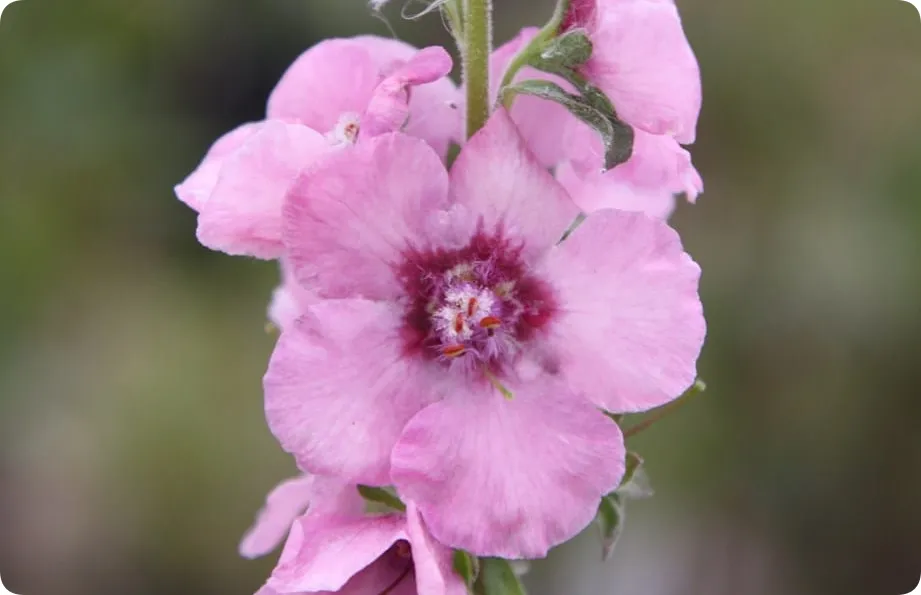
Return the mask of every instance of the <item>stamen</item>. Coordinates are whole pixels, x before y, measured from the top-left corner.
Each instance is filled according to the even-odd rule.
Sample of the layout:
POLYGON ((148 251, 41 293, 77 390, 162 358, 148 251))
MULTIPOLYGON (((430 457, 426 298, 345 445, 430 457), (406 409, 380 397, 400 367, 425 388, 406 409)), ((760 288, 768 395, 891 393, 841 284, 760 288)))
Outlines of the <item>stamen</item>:
POLYGON ((492 385, 508 400, 512 400, 514 397, 513 393, 501 383, 501 382, 492 372, 489 368, 483 368, 485 375, 492 385))
POLYGON ((442 354, 450 358, 454 358, 458 357, 462 355, 466 352, 466 347, 463 345, 451 345, 453 346, 444 347, 442 350, 442 354))
POLYGON ((455 333, 460 334, 464 329, 464 318, 462 313, 457 313, 454 322, 454 329, 455 333))
POLYGON ((492 316, 486 316, 480 320, 479 325, 486 329, 492 330, 497 328, 501 325, 501 321, 498 317, 492 316))
POLYGON ((467 313, 468 317, 472 317, 476 312, 478 303, 478 299, 475 297, 471 297, 468 302, 468 306, 467 313))

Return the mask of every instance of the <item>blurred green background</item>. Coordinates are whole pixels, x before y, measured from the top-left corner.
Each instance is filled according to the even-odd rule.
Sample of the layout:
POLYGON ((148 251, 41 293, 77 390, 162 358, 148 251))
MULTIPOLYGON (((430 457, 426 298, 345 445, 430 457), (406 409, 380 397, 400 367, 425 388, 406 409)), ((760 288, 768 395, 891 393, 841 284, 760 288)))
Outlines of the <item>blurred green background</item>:
MULTIPOLYGON (((295 472, 264 426, 260 381, 274 339, 263 331, 265 304, 278 275, 273 265, 212 253, 195 243, 195 214, 174 198, 171 187, 190 171, 219 133, 262 116, 266 97, 283 70, 301 51, 322 38, 370 32, 389 35, 384 22, 369 15, 364 0, 24 0, 8 7, 0 25, 0 573, 8 589, 26 595, 155 594, 250 594, 262 583, 274 560, 244 561, 236 556, 237 541, 272 485, 295 472)), ((921 568, 921 24, 915 9, 897 0, 680 0, 685 27, 702 65, 705 101, 694 158, 707 183, 698 207, 682 206, 673 220, 704 271, 702 287, 710 334, 699 366, 711 389, 631 444, 646 456, 658 495, 631 507, 626 533, 612 561, 602 566, 593 530, 532 569, 532 595, 898 595, 915 587, 921 568)), ((549 15, 549 1, 497 0, 499 42, 549 15)), ((420 45, 447 41, 438 16, 402 23, 398 0, 385 12, 399 35, 420 45)))

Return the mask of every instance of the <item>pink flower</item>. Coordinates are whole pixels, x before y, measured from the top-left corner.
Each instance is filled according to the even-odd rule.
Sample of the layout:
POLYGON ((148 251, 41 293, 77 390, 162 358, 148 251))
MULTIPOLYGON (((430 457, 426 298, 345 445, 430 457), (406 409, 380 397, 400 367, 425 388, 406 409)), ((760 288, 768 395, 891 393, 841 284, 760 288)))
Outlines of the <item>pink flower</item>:
POLYGON ((348 486, 335 479, 317 476, 304 475, 281 482, 270 492, 263 508, 259 511, 255 524, 246 534, 240 544, 240 553, 243 557, 252 558, 263 556, 275 549, 287 535, 296 518, 302 516, 309 507, 309 514, 360 514, 364 508, 364 502, 354 486, 348 486))
POLYGON ((401 128, 428 141, 442 156, 459 129, 458 116, 452 105, 456 98, 456 89, 445 76, 451 69, 451 59, 443 49, 434 47, 419 51, 398 41, 370 37, 328 40, 308 50, 288 69, 269 99, 267 121, 246 124, 220 138, 190 176, 175 188, 178 197, 199 213, 197 235, 202 245, 231 254, 270 259, 282 256, 281 227, 281 207, 285 195, 302 168, 336 147, 353 143, 359 139, 401 128))
MULTIPOLYGON (((702 180, 691 163, 690 154, 668 135, 653 135, 636 128, 632 157, 628 161, 608 171, 604 171, 604 147, 598 134, 557 103, 526 95, 517 97, 510 113, 528 146, 545 167, 555 167, 556 176, 582 210, 589 213, 606 207, 643 212, 654 217, 666 219, 674 209, 676 194, 685 193, 692 203, 703 189, 702 180)), ((499 79, 512 58, 538 31, 527 27, 514 39, 496 50, 491 59, 494 82, 497 88, 499 79)), ((571 86, 560 78, 529 68, 523 68, 514 80, 537 79, 552 81, 573 93, 571 86)), ((574 3, 570 7, 583 18, 588 18, 583 10, 594 9, 594 3, 586 3, 586 8, 574 3)))
POLYGON ((640 214, 606 210, 592 215, 564 243, 558 243, 578 211, 562 188, 530 154, 505 111, 500 109, 462 151, 449 174, 432 148, 404 134, 387 134, 326 157, 294 186, 286 202, 284 238, 296 278, 322 298, 280 338, 265 378, 267 420, 274 434, 306 471, 338 475, 350 482, 383 485, 393 482, 403 498, 415 502, 437 540, 476 554, 509 558, 539 557, 586 526, 594 516, 601 496, 617 486, 623 472, 624 448, 619 428, 598 410, 639 411, 671 401, 693 382, 705 327, 697 291, 699 268, 683 251, 677 234, 662 222, 640 214))
POLYGON ((272 595, 286 593, 337 593, 344 595, 467 595, 467 590, 463 580, 452 570, 452 551, 432 538, 416 508, 410 502, 405 513, 376 516, 336 514, 323 515, 317 514, 299 518, 294 524, 278 565, 264 588, 256 595, 272 595))
POLYGON ((700 72, 696 59, 683 31, 677 8, 672 0, 574 0, 564 23, 564 28, 586 28, 593 45, 592 56, 580 71, 611 99, 620 118, 632 126, 652 134, 671 136, 684 145, 693 143, 701 104, 700 72))
POLYGON ((284 331, 291 327, 295 322, 305 311, 308 306, 316 302, 317 298, 314 293, 305 288, 298 283, 291 272, 291 268, 285 257, 280 260, 282 282, 273 292, 268 309, 268 318, 271 323, 280 330, 284 331))

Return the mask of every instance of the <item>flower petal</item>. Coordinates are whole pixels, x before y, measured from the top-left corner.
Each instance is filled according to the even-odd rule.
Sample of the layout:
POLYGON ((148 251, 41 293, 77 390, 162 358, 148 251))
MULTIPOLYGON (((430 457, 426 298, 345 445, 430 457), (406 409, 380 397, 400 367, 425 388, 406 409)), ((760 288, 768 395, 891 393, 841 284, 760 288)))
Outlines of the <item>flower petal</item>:
POLYGON ((355 576, 370 566, 398 540, 406 538, 405 519, 399 515, 349 518, 317 515, 302 517, 295 521, 278 565, 266 585, 280 593, 339 591, 355 576))
POLYGON ((223 164, 227 157, 243 145, 250 136, 261 128, 261 123, 247 123, 227 133, 218 139, 211 147, 198 167, 185 180, 175 187, 175 193, 179 199, 197 212, 200 212, 203 206, 208 200, 217 182, 223 164))
POLYGON ((240 555, 246 558, 256 558, 267 554, 276 548, 288 533, 294 520, 306 510, 312 496, 313 476, 302 476, 284 481, 277 486, 269 493, 265 505, 258 513, 256 522, 244 537, 240 545, 240 555))
POLYGON ((365 109, 374 89, 382 78, 381 66, 362 41, 355 39, 330 39, 317 44, 299 56, 286 71, 269 97, 267 111, 268 118, 297 122, 323 133, 333 130, 342 114, 348 113, 361 114, 365 109))
POLYGON ((451 193, 455 203, 480 216, 487 227, 502 226, 510 233, 525 242, 525 253, 533 256, 555 244, 572 222, 579 211, 563 188, 529 151, 505 109, 497 109, 483 128, 469 140, 451 169, 451 193))
POLYGON ((293 276, 290 265, 286 258, 281 258, 281 283, 274 291, 268 309, 268 317, 271 323, 283 331, 292 326, 297 319, 306 312, 307 307, 318 301, 317 295, 300 285, 293 276))
MULTIPOLYGON (((517 97, 510 111, 511 117, 528 147, 544 167, 553 167, 563 160, 566 153, 561 139, 566 128, 570 121, 576 119, 558 103, 526 95, 517 97)), ((513 39, 495 50, 490 59, 492 97, 497 98, 501 81, 505 71, 515 54, 537 34, 538 28, 529 27, 524 29, 513 39)), ((571 85, 559 77, 548 74, 526 66, 514 77, 514 82, 530 79, 535 79, 551 81, 568 90, 572 90, 571 85)))
POLYGON ((515 558, 543 557, 551 547, 572 537, 594 519, 601 496, 615 488, 623 474, 625 453, 622 436, 616 424, 552 378, 542 376, 531 382, 508 386, 515 394, 510 401, 491 388, 481 387, 466 394, 457 394, 427 407, 411 420, 393 451, 393 480, 402 496, 417 505, 433 535, 447 546, 464 549, 476 555, 515 558))
POLYGON ((582 177, 575 173, 570 163, 564 163, 559 166, 556 173, 557 178, 570 194, 574 202, 586 213, 592 213, 599 210, 612 208, 621 210, 642 212, 652 217, 665 220, 671 215, 675 207, 675 195, 667 190, 654 190, 636 187, 618 177, 600 173, 592 173, 582 177))
POLYGON ((600 5, 596 28, 591 35, 594 51, 584 68, 584 74, 609 96, 621 118, 630 125, 654 134, 668 134, 683 144, 693 143, 701 102, 700 72, 696 59, 683 31, 677 8, 670 2, 638 1, 634 2, 614 2, 600 5))
POLYGON ((335 475, 348 482, 381 485, 389 484, 390 453, 406 422, 433 399, 434 388, 428 361, 406 356, 403 351, 401 310, 392 304, 360 300, 326 300, 316 304, 289 330, 283 333, 273 354, 264 380, 267 418, 270 428, 285 450, 293 454, 301 468, 314 473, 335 475))
POLYGON ((538 268, 538 274, 549 280, 556 289, 561 310, 544 339, 549 355, 548 367, 558 371, 573 389, 586 395, 597 405, 613 412, 643 411, 663 404, 679 396, 696 379, 696 361, 703 343, 706 327, 698 294, 699 266, 683 251, 678 234, 663 222, 638 213, 603 209, 592 215, 564 242, 552 250, 538 268))
POLYGON ((308 127, 276 121, 265 121, 235 152, 225 157, 218 179, 208 200, 201 205, 197 233, 199 241, 207 247, 234 255, 247 255, 262 258, 277 258, 284 249, 281 240, 281 212, 285 195, 296 179, 301 169, 329 149, 324 137, 308 127))
POLYGON ((382 81, 374 91, 361 122, 361 134, 374 136, 387 132, 399 131, 407 122, 410 114, 409 104, 410 94, 409 87, 435 82, 449 74, 453 66, 450 55, 441 47, 433 46, 421 50, 402 66, 382 81))
POLYGON ((402 260, 402 253, 408 246, 425 242, 424 232, 433 213, 447 206, 447 174, 436 153, 422 141, 402 134, 395 133, 372 138, 366 142, 334 152, 299 180, 288 196, 284 211, 284 242, 289 252, 295 276, 302 286, 309 287, 324 297, 343 297, 360 296, 376 299, 394 298, 400 294, 400 285, 393 273, 393 266, 402 260))
POLYGON ((467 595, 467 589, 465 583, 453 568, 453 551, 446 546, 436 541, 429 532, 415 504, 408 502, 406 512, 408 537, 411 545, 417 589, 418 593, 437 595, 467 595))

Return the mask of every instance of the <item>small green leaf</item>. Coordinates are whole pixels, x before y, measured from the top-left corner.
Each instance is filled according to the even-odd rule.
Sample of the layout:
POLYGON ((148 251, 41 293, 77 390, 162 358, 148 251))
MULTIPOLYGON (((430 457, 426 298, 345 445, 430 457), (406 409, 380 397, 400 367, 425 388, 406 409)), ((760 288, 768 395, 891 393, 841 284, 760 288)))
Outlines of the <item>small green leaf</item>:
POLYGON ((524 588, 511 565, 507 560, 496 558, 481 558, 480 563, 480 573, 475 592, 479 595, 526 595, 524 588))
POLYGON ((358 485, 357 490, 362 497, 370 503, 381 504, 388 508, 402 512, 406 512, 406 506, 397 496, 386 488, 358 485))
POLYGON ((599 133, 605 146, 605 168, 609 169, 628 160, 632 154, 634 135, 633 129, 618 119, 605 95, 586 86, 586 95, 582 96, 569 93, 553 82, 533 79, 529 79, 515 83, 502 89, 503 100, 516 94, 530 95, 558 103, 599 133))
MULTIPOLYGON (((549 72, 554 72, 559 74, 562 69, 572 70, 588 61, 593 51, 593 46, 586 32, 582 30, 573 30, 553 39, 542 48, 538 58, 532 61, 537 68, 549 72)), ((570 73, 561 73, 567 75, 570 73)))
POLYGON ((655 494, 647 474, 643 466, 643 460, 639 455, 634 452, 628 452, 626 459, 626 469, 621 484, 615 492, 619 496, 624 499, 640 499, 649 498, 655 494))
POLYGON ((479 574, 479 559, 463 550, 455 550, 453 557, 453 567, 459 576, 461 576, 467 586, 469 592, 476 581, 479 574))
POLYGON ((612 554, 615 546, 622 533, 625 516, 625 508, 622 499, 615 493, 602 498, 596 518, 602 534, 602 552, 603 560, 609 560, 612 554))

